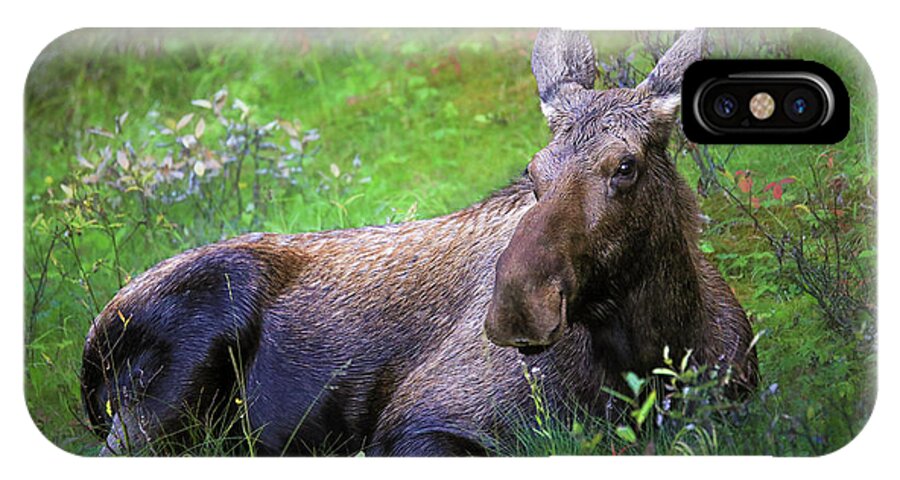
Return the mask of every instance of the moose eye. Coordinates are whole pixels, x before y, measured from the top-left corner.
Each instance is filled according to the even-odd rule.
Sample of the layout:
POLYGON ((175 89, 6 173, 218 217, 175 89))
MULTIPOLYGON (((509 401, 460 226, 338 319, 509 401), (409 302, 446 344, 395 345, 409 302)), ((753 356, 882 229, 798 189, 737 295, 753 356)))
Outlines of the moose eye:
POLYGON ((623 176, 629 176, 633 174, 635 170, 635 161, 633 157, 627 157, 622 160, 617 169, 616 175, 623 176))

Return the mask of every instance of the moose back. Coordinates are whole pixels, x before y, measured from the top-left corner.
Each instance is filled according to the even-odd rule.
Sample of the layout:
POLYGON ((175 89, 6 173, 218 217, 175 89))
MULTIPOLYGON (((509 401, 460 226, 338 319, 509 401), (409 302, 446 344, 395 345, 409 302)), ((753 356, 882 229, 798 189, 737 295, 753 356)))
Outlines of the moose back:
POLYGON ((698 250, 699 211, 692 193, 665 152, 677 116, 682 72, 703 53, 703 32, 685 33, 635 89, 594 90, 596 67, 591 41, 581 33, 546 30, 537 35, 531 65, 553 140, 529 161, 526 174, 480 203, 443 217, 394 225, 294 235, 251 234, 191 250, 159 263, 121 290, 94 321, 84 345, 82 396, 92 427, 105 442, 103 454, 153 453, 154 442, 179 436, 191 417, 245 414, 242 421, 258 436, 253 447, 261 454, 308 454, 327 441, 348 454, 363 449, 370 455, 484 455, 534 408, 523 368, 539 368, 548 404, 555 409, 570 401, 600 416, 612 405, 601 387, 620 387, 624 371, 647 372, 658 364, 666 347, 679 356, 692 349, 694 362, 731 367, 735 394, 754 388, 758 369, 749 322, 728 286, 698 250))

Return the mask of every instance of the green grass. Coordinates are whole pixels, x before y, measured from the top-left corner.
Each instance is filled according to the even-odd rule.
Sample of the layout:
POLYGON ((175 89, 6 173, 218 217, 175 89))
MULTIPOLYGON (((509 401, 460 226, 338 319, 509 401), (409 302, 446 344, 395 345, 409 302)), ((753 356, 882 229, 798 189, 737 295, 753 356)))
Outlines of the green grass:
MULTIPOLYGON (((78 386, 82 341, 94 315, 130 277, 185 249, 249 231, 297 232, 349 227, 436 216, 467 206, 510 182, 549 139, 528 64, 533 34, 515 31, 384 31, 340 32, 144 32, 80 31, 56 41, 35 64, 26 89, 26 310, 26 399, 35 424, 54 443, 75 454, 95 454, 100 445, 83 425, 78 386), (108 145, 114 170, 117 150, 135 149, 129 168, 149 156, 156 167, 170 150, 159 131, 194 113, 180 133, 196 132, 200 117, 207 125, 200 143, 210 150, 221 150, 227 134, 210 111, 191 102, 210 99, 223 88, 228 90, 227 113, 233 120, 242 113, 230 107, 237 98, 250 107, 246 120, 259 126, 278 119, 303 133, 315 129, 319 136, 295 153, 283 128, 265 139, 296 155, 289 161, 303 169, 284 179, 251 173, 267 164, 247 165, 237 186, 204 175, 198 195, 173 203, 104 184, 84 185, 87 170, 79 166, 78 155, 96 166, 108 145), (88 133, 92 127, 115 133, 117 116, 129 113, 115 139, 88 133)), ((844 445, 862 428, 874 395, 873 320, 858 320, 850 332, 833 329, 810 296, 799 290, 751 221, 719 192, 700 202, 710 221, 703 234, 704 249, 718 265, 755 321, 763 380, 759 399, 750 402, 740 422, 710 421, 695 429, 646 427, 633 442, 616 433, 633 418, 614 422, 581 417, 577 424, 559 424, 549 413, 541 433, 526 426, 515 443, 498 449, 498 454, 607 454, 672 453, 816 455, 844 445)), ((850 88, 854 111, 852 136, 837 146, 745 146, 735 149, 726 166, 728 173, 751 169, 767 224, 795 229, 806 221, 793 213, 812 183, 809 164, 820 165, 829 154, 836 158, 831 174, 849 178, 846 219, 867 241, 852 253, 874 252, 871 213, 874 179, 873 139, 874 97, 868 72, 851 59, 849 49, 829 38, 800 31, 790 39, 795 55, 818 59, 839 71, 850 88), (797 178, 780 201, 763 195, 762 185, 786 177, 797 178)), ((228 447, 216 428, 197 421, 200 448, 192 454, 223 454, 228 447)), ((635 42, 631 37, 596 36, 601 61, 635 42)), ((698 182, 698 169, 681 155, 678 167, 691 184, 698 182)), ((652 62, 639 46, 631 48, 642 71, 652 62)), ((163 185, 158 192, 180 193, 186 182, 163 185)), ((731 147, 712 148, 715 158, 725 158, 731 147)))

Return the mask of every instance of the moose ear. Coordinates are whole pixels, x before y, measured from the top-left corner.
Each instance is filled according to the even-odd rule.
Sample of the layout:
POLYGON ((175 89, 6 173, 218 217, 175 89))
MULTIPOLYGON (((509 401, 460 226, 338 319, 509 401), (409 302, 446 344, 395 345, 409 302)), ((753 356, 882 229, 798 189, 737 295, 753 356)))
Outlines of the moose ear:
POLYGON ((658 106, 664 110, 670 110, 674 112, 680 104, 680 98, 682 78, 687 68, 693 63, 701 59, 705 52, 705 44, 706 34, 704 30, 699 29, 686 32, 680 36, 671 48, 667 51, 644 81, 637 86, 637 90, 645 92, 661 101, 658 106))
POLYGON ((537 35, 532 56, 532 71, 537 81, 539 96, 541 100, 541 108, 550 126, 554 130, 564 116, 571 101, 568 97, 579 91, 592 89, 596 76, 595 54, 589 38, 581 32, 565 31, 558 29, 543 29, 537 35))

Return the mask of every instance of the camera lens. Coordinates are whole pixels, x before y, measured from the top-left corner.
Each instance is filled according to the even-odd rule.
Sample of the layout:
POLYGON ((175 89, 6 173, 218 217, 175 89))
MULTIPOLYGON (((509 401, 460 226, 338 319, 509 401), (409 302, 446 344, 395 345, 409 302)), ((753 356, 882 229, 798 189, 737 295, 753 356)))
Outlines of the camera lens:
POLYGON ((818 98, 813 92, 804 88, 791 91, 787 94, 784 100, 784 108, 786 116, 794 122, 801 123, 808 123, 813 121, 818 115, 818 107, 819 103, 818 98))
POLYGON ((808 109, 808 103, 805 98, 800 97, 794 100, 791 105, 791 109, 794 115, 802 116, 808 109))
POLYGON ((720 117, 725 119, 730 118, 736 113, 738 106, 737 102, 734 96, 729 94, 721 94, 714 101, 713 106, 715 113, 720 117))

